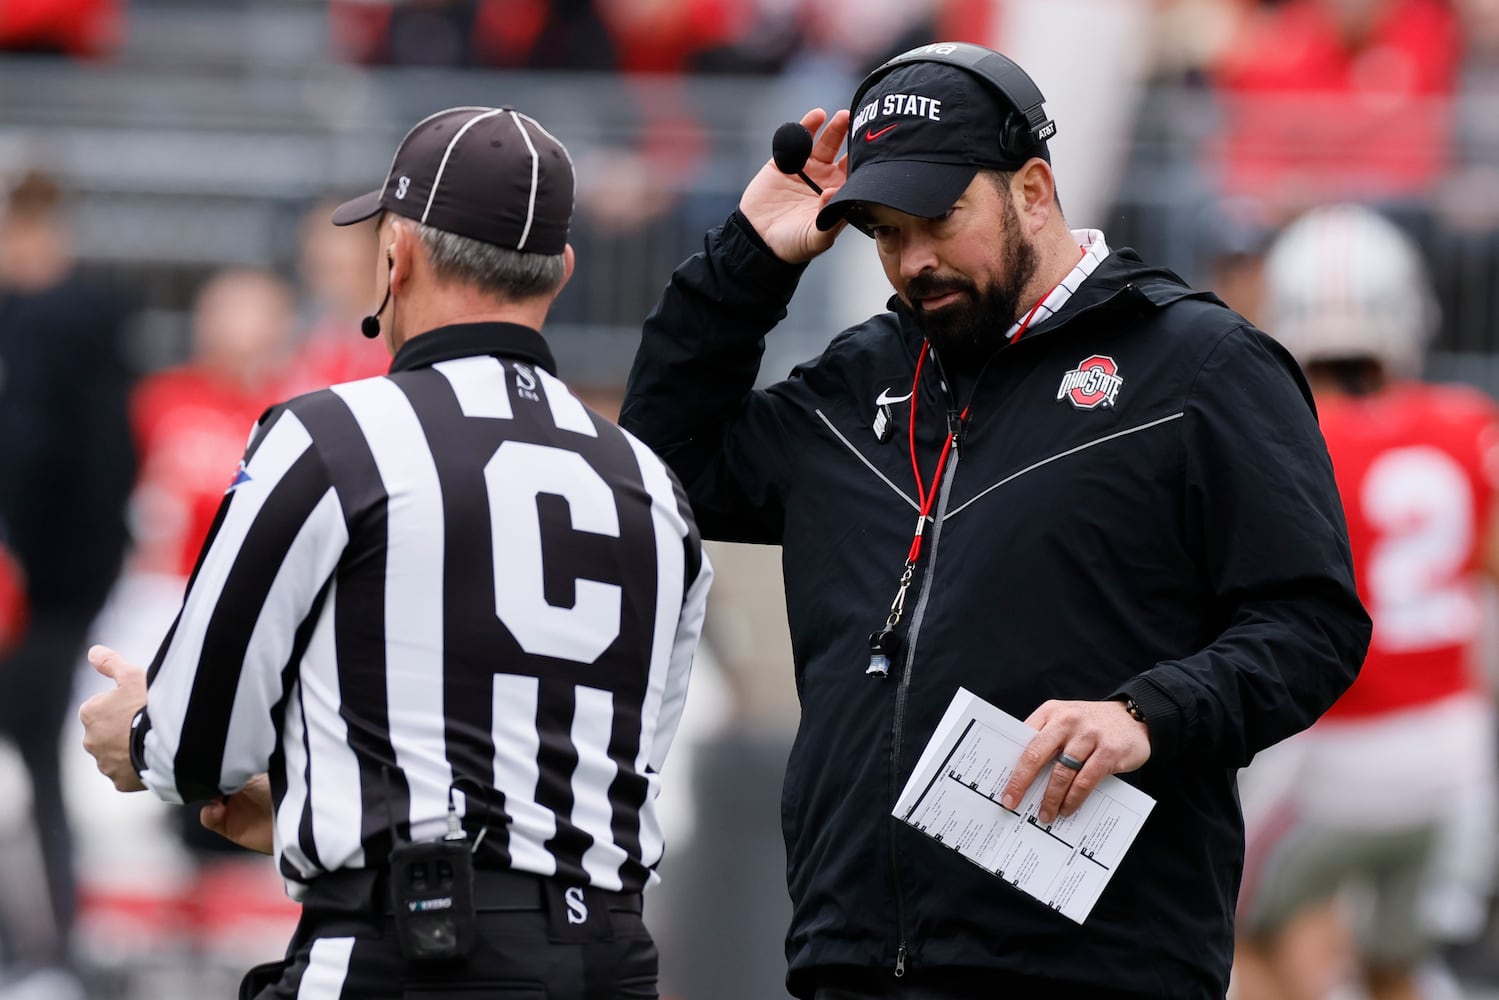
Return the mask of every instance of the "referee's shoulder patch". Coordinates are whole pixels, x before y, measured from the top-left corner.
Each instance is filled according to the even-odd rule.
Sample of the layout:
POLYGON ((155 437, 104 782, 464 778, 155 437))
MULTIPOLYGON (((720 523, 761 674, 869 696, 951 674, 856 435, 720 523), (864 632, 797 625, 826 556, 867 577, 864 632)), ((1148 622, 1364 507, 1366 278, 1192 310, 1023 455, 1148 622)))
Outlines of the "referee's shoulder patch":
POLYGON ((243 459, 239 462, 232 480, 226 489, 225 494, 227 495, 243 484, 251 481, 251 477, 247 471, 246 467, 246 463, 243 459))

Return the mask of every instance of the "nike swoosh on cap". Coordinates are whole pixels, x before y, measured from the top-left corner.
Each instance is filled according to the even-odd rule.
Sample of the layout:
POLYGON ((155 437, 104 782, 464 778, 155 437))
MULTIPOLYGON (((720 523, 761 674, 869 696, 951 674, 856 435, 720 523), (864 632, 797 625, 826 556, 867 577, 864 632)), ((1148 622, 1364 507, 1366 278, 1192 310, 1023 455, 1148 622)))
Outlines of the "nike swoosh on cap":
POLYGON ((888 395, 890 390, 888 388, 881 391, 876 400, 876 405, 885 405, 895 403, 903 402, 910 399, 912 394, 908 392, 906 395, 897 397, 888 395))
POLYGON ((886 126, 876 131, 867 131, 865 135, 865 141, 873 141, 898 126, 899 122, 886 126))

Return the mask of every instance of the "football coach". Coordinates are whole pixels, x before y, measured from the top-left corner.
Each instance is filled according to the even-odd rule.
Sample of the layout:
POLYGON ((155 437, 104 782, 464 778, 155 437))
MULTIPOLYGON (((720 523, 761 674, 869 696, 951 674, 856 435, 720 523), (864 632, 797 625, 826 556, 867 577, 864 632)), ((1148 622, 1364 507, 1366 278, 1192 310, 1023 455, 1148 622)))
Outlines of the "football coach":
POLYGON ((871 72, 845 111, 807 113, 801 159, 778 155, 747 183, 737 209, 674 274, 644 328, 620 420, 661 452, 682 479, 707 537, 780 545, 802 719, 787 765, 782 805, 792 917, 787 937, 790 992, 808 1000, 979 1000, 1039 997, 1097 1000, 1222 1000, 1227 987, 1244 839, 1235 774, 1259 750, 1310 724, 1352 682, 1370 639, 1369 619, 1358 599, 1337 486, 1304 378, 1289 353, 1214 298, 1062 215, 1041 92, 1019 65, 982 46, 948 43, 918 47, 871 72), (1034 781, 1044 790, 1026 818, 1044 827, 1077 811, 1115 773, 1157 800, 1128 853, 1081 926, 890 814, 960 686, 1038 730, 985 809, 1015 812, 1034 781), (865 322, 833 334, 823 354, 758 390, 762 350, 813 259, 847 234, 845 222, 866 234, 895 294, 865 322))

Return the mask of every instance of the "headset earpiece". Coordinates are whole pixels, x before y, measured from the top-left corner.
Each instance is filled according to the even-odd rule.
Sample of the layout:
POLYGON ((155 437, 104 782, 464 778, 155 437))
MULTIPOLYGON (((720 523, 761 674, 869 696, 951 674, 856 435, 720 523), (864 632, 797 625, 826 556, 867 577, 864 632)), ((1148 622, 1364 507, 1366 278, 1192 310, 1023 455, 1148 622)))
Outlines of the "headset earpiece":
MULTIPOLYGON (((1033 127, 1024 115, 1018 112, 1011 112, 1007 117, 1001 131, 1001 147, 1006 156, 1022 163, 1035 155, 1050 162, 1050 156, 1044 140, 1036 138, 1037 128, 1033 127)), ((1049 121, 1042 127, 1048 136, 1055 134, 1055 124, 1049 121)))
POLYGON ((1007 158, 1022 161, 1028 159, 1038 148, 1038 144, 1033 139, 1026 119, 1018 113, 1012 111, 1007 117, 1001 129, 1001 150, 1007 158))

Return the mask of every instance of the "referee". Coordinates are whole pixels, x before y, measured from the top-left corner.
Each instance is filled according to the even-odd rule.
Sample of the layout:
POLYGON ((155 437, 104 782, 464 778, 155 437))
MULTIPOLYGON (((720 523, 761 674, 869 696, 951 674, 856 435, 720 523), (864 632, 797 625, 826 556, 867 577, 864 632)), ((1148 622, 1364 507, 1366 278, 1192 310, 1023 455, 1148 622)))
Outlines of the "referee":
POLYGON ((84 704, 85 746, 120 790, 148 788, 169 802, 206 801, 204 823, 237 841, 273 853, 291 895, 305 905, 285 962, 252 971, 240 995, 259 999, 503 995, 572 998, 656 997, 656 951, 641 918, 641 890, 653 881, 664 843, 654 810, 661 766, 679 719, 712 573, 681 489, 641 443, 585 408, 560 380, 539 327, 575 264, 567 237, 574 196, 574 169, 565 148, 534 120, 511 108, 447 109, 420 122, 402 140, 382 188, 340 206, 332 220, 342 226, 378 216, 380 308, 363 326, 393 352, 390 375, 316 391, 271 409, 257 425, 193 574, 181 613, 147 672, 98 646, 89 659, 118 686, 84 704))

